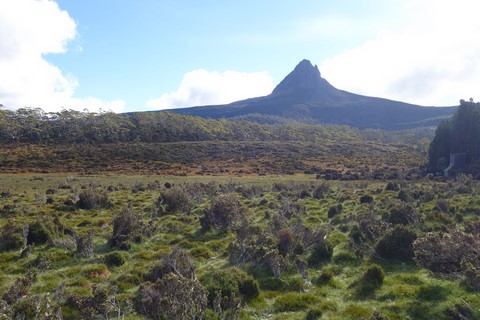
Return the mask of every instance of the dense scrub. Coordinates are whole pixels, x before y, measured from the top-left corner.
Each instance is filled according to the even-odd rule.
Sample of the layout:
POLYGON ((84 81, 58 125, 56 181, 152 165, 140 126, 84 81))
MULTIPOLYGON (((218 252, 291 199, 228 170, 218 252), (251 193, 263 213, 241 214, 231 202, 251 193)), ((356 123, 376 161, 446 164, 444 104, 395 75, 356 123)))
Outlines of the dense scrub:
POLYGON ((327 181, 311 176, 218 178, 193 177, 51 175, 1 175, 0 182, 2 194, 8 194, 0 204, 0 318, 15 318, 86 319, 361 319, 480 319, 480 253, 480 184, 464 176, 447 182, 394 180, 389 182, 327 181))
POLYGON ((442 121, 436 130, 435 136, 429 147, 429 162, 431 170, 443 170, 448 166, 451 153, 467 153, 467 158, 468 172, 473 173, 476 177, 480 172, 480 103, 474 103, 472 98, 470 101, 461 100, 460 106, 454 115, 451 120, 446 120, 442 121))

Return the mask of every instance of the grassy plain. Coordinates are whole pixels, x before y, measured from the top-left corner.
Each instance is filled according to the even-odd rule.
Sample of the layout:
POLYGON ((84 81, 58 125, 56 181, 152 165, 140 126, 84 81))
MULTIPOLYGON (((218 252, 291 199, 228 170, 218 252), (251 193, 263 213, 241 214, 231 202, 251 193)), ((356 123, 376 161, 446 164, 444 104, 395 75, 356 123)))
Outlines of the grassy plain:
POLYGON ((439 277, 418 265, 414 260, 385 258, 376 254, 378 243, 397 223, 393 217, 396 208, 402 208, 415 219, 400 223, 408 226, 420 237, 431 231, 443 231, 477 221, 480 214, 480 184, 467 178, 446 182, 437 182, 424 179, 407 182, 402 180, 386 181, 327 181, 316 178, 316 174, 245 176, 222 175, 213 177, 205 175, 185 176, 94 174, 0 174, 0 229, 4 239, 8 228, 20 228, 25 224, 45 227, 45 242, 35 243, 32 254, 22 255, 19 248, 3 249, 0 253, 0 297, 4 298, 18 280, 33 270, 37 277, 14 304, 12 310, 4 309, 5 319, 33 298, 39 301, 50 301, 50 307, 60 305, 64 319, 79 319, 84 317, 71 300, 80 297, 91 297, 95 286, 117 287, 116 295, 126 319, 144 319, 135 303, 140 286, 148 280, 152 271, 173 248, 179 248, 191 257, 196 268, 196 274, 204 287, 208 287, 207 275, 235 265, 259 282, 260 294, 250 299, 243 299, 239 316, 243 319, 321 319, 405 319, 480 319, 480 295, 465 284, 461 276, 439 277), (275 273, 271 260, 258 256, 259 249, 253 249, 258 257, 236 264, 231 244, 238 245, 242 241, 234 227, 224 230, 215 227, 205 231, 200 222, 216 197, 223 194, 234 194, 241 204, 252 232, 252 241, 257 244, 266 236, 262 243, 268 250, 279 252, 283 263, 280 274, 275 273), (108 244, 114 232, 114 220, 126 207, 152 228, 151 232, 129 242, 129 247, 122 250, 108 244), (325 233, 325 240, 334 250, 330 253, 318 253, 315 244, 309 245, 295 233, 299 224, 311 231, 321 228, 325 233), (86 189, 105 196, 109 205, 90 209, 79 207, 79 197, 86 189), (72 242, 72 232, 84 237, 89 231, 93 231, 93 255, 84 258, 72 242), (173 190, 185 192, 190 207, 173 210, 165 196, 173 190), (381 280, 367 276, 373 265, 378 265, 385 273, 381 280), (62 298, 45 297, 61 287, 62 298), (112 253, 118 253, 120 263, 112 259, 112 253), (299 261, 307 262, 303 273, 299 261))

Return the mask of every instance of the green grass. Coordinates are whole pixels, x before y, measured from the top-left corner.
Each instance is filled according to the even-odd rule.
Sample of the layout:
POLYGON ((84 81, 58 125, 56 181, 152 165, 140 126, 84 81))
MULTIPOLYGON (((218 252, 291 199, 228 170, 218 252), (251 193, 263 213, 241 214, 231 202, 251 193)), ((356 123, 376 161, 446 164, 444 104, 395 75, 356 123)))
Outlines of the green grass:
MULTIPOLYGON (((94 256, 84 259, 72 249, 64 246, 59 242, 36 245, 32 254, 26 258, 20 256, 20 250, 0 252, 0 296, 14 284, 16 279, 32 269, 32 263, 40 253, 50 260, 50 268, 38 274, 36 282, 27 290, 29 295, 53 292, 64 282, 66 295, 90 296, 95 285, 117 286, 123 300, 133 300, 150 269, 175 247, 181 247, 192 259, 199 278, 216 270, 230 267, 229 258, 231 246, 237 242, 236 232, 212 230, 203 234, 199 220, 210 204, 208 195, 197 201, 190 213, 159 214, 156 202, 166 182, 176 185, 209 184, 212 180, 220 189, 237 192, 247 213, 247 219, 258 237, 268 235, 274 238, 276 234, 271 232, 274 218, 282 208, 282 198, 297 201, 306 208, 304 213, 297 214, 285 222, 283 229, 293 228, 299 222, 313 230, 320 226, 328 230, 327 238, 334 248, 332 259, 307 267, 308 279, 304 282, 297 268, 293 250, 284 258, 287 265, 280 278, 276 278, 265 261, 251 261, 238 266, 259 282, 261 292, 259 297, 241 305, 241 319, 304 319, 312 309, 322 313, 322 319, 368 319, 375 310, 393 319, 454 319, 455 314, 466 312, 479 316, 480 299, 457 279, 439 279, 412 262, 405 263, 387 260, 374 260, 367 249, 361 256, 353 245, 349 231, 363 213, 377 214, 381 217, 389 212, 397 193, 384 190, 386 183, 371 181, 343 182, 328 182, 329 190, 321 200, 310 197, 298 199, 302 191, 311 191, 324 182, 311 175, 239 177, 107 175, 28 174, 22 175, 0 174, 0 191, 8 190, 12 196, 1 200, 0 210, 6 210, 0 217, 0 233, 10 220, 19 226, 36 221, 41 215, 51 222, 56 216, 66 232, 55 238, 69 238, 72 231, 84 236, 89 229, 94 231, 94 256), (131 206, 144 223, 152 225, 152 233, 137 242, 132 242, 130 250, 124 252, 106 245, 113 232, 113 218, 125 206, 131 206), (64 202, 80 193, 83 188, 90 188, 107 193, 114 207, 107 209, 85 210, 72 206, 63 211, 64 202), (371 290, 363 291, 356 284, 372 262, 380 265, 386 273, 383 283, 371 290), (327 216, 328 208, 339 203, 343 204, 341 213, 330 220, 327 216), (147 186, 154 182, 160 187, 132 193, 132 184, 147 186), (364 193, 374 197, 374 206, 359 203, 359 199, 364 193), (49 189, 48 196, 54 200, 48 205, 42 200, 49 189), (261 191, 253 192, 254 187, 261 191)), ((424 223, 415 226, 420 234, 435 226, 452 227, 452 221, 441 217, 436 210, 436 198, 445 198, 464 219, 464 223, 479 219, 474 209, 479 203, 478 184, 474 181, 472 193, 449 193, 448 185, 431 181, 420 181, 404 186, 410 194, 432 192, 436 197, 423 201, 419 198, 412 204, 424 223)), ((297 254, 306 259, 311 253, 311 247, 297 254)), ((127 319, 141 319, 134 309, 127 319)), ((75 314, 75 310, 65 306, 65 314, 75 314)), ((264 253, 277 248, 274 242, 264 253)))

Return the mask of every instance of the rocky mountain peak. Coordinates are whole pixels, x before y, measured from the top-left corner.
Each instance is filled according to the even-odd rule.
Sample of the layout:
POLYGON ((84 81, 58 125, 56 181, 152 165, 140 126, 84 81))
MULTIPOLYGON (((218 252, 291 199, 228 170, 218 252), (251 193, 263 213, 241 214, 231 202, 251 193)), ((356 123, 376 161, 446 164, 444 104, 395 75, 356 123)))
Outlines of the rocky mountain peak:
POLYGON ((272 95, 278 95, 289 94, 299 90, 299 89, 303 90, 307 89, 318 90, 327 85, 330 86, 326 80, 322 78, 317 66, 313 66, 309 60, 305 59, 298 63, 297 65, 291 73, 287 75, 277 87, 273 90, 272 95))

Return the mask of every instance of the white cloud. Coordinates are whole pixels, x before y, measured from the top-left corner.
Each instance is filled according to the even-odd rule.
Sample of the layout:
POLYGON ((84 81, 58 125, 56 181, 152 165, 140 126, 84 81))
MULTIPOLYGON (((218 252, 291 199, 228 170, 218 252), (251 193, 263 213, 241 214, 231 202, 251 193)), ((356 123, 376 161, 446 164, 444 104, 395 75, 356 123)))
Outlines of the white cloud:
POLYGON ((319 66, 322 73, 331 83, 339 88, 358 93, 383 97, 426 105, 456 105, 460 99, 480 96, 480 43, 479 39, 480 29, 480 20, 477 15, 480 6, 476 0, 410 0, 402 9, 406 18, 401 26, 380 31, 375 38, 358 47, 333 57, 319 66))
POLYGON ((63 107, 69 109, 81 109, 88 108, 92 110, 100 108, 116 111, 123 109, 125 103, 121 101, 105 102, 92 97, 81 99, 72 97, 78 84, 73 77, 66 76, 59 68, 45 60, 44 55, 54 53, 58 54, 67 52, 67 44, 77 36, 77 25, 67 12, 60 9, 55 1, 49 0, 1 0, 0 5, 0 104, 15 108, 27 106, 40 107, 47 111, 55 111, 63 107))
POLYGON ((267 72, 259 72, 247 73, 234 71, 218 72, 214 71, 210 72, 206 70, 200 69, 189 72, 185 74, 177 90, 174 92, 163 94, 160 98, 152 99, 147 102, 147 106, 154 109, 167 109, 216 104, 224 104, 247 98, 262 96, 269 94, 273 89, 273 81, 267 72))

